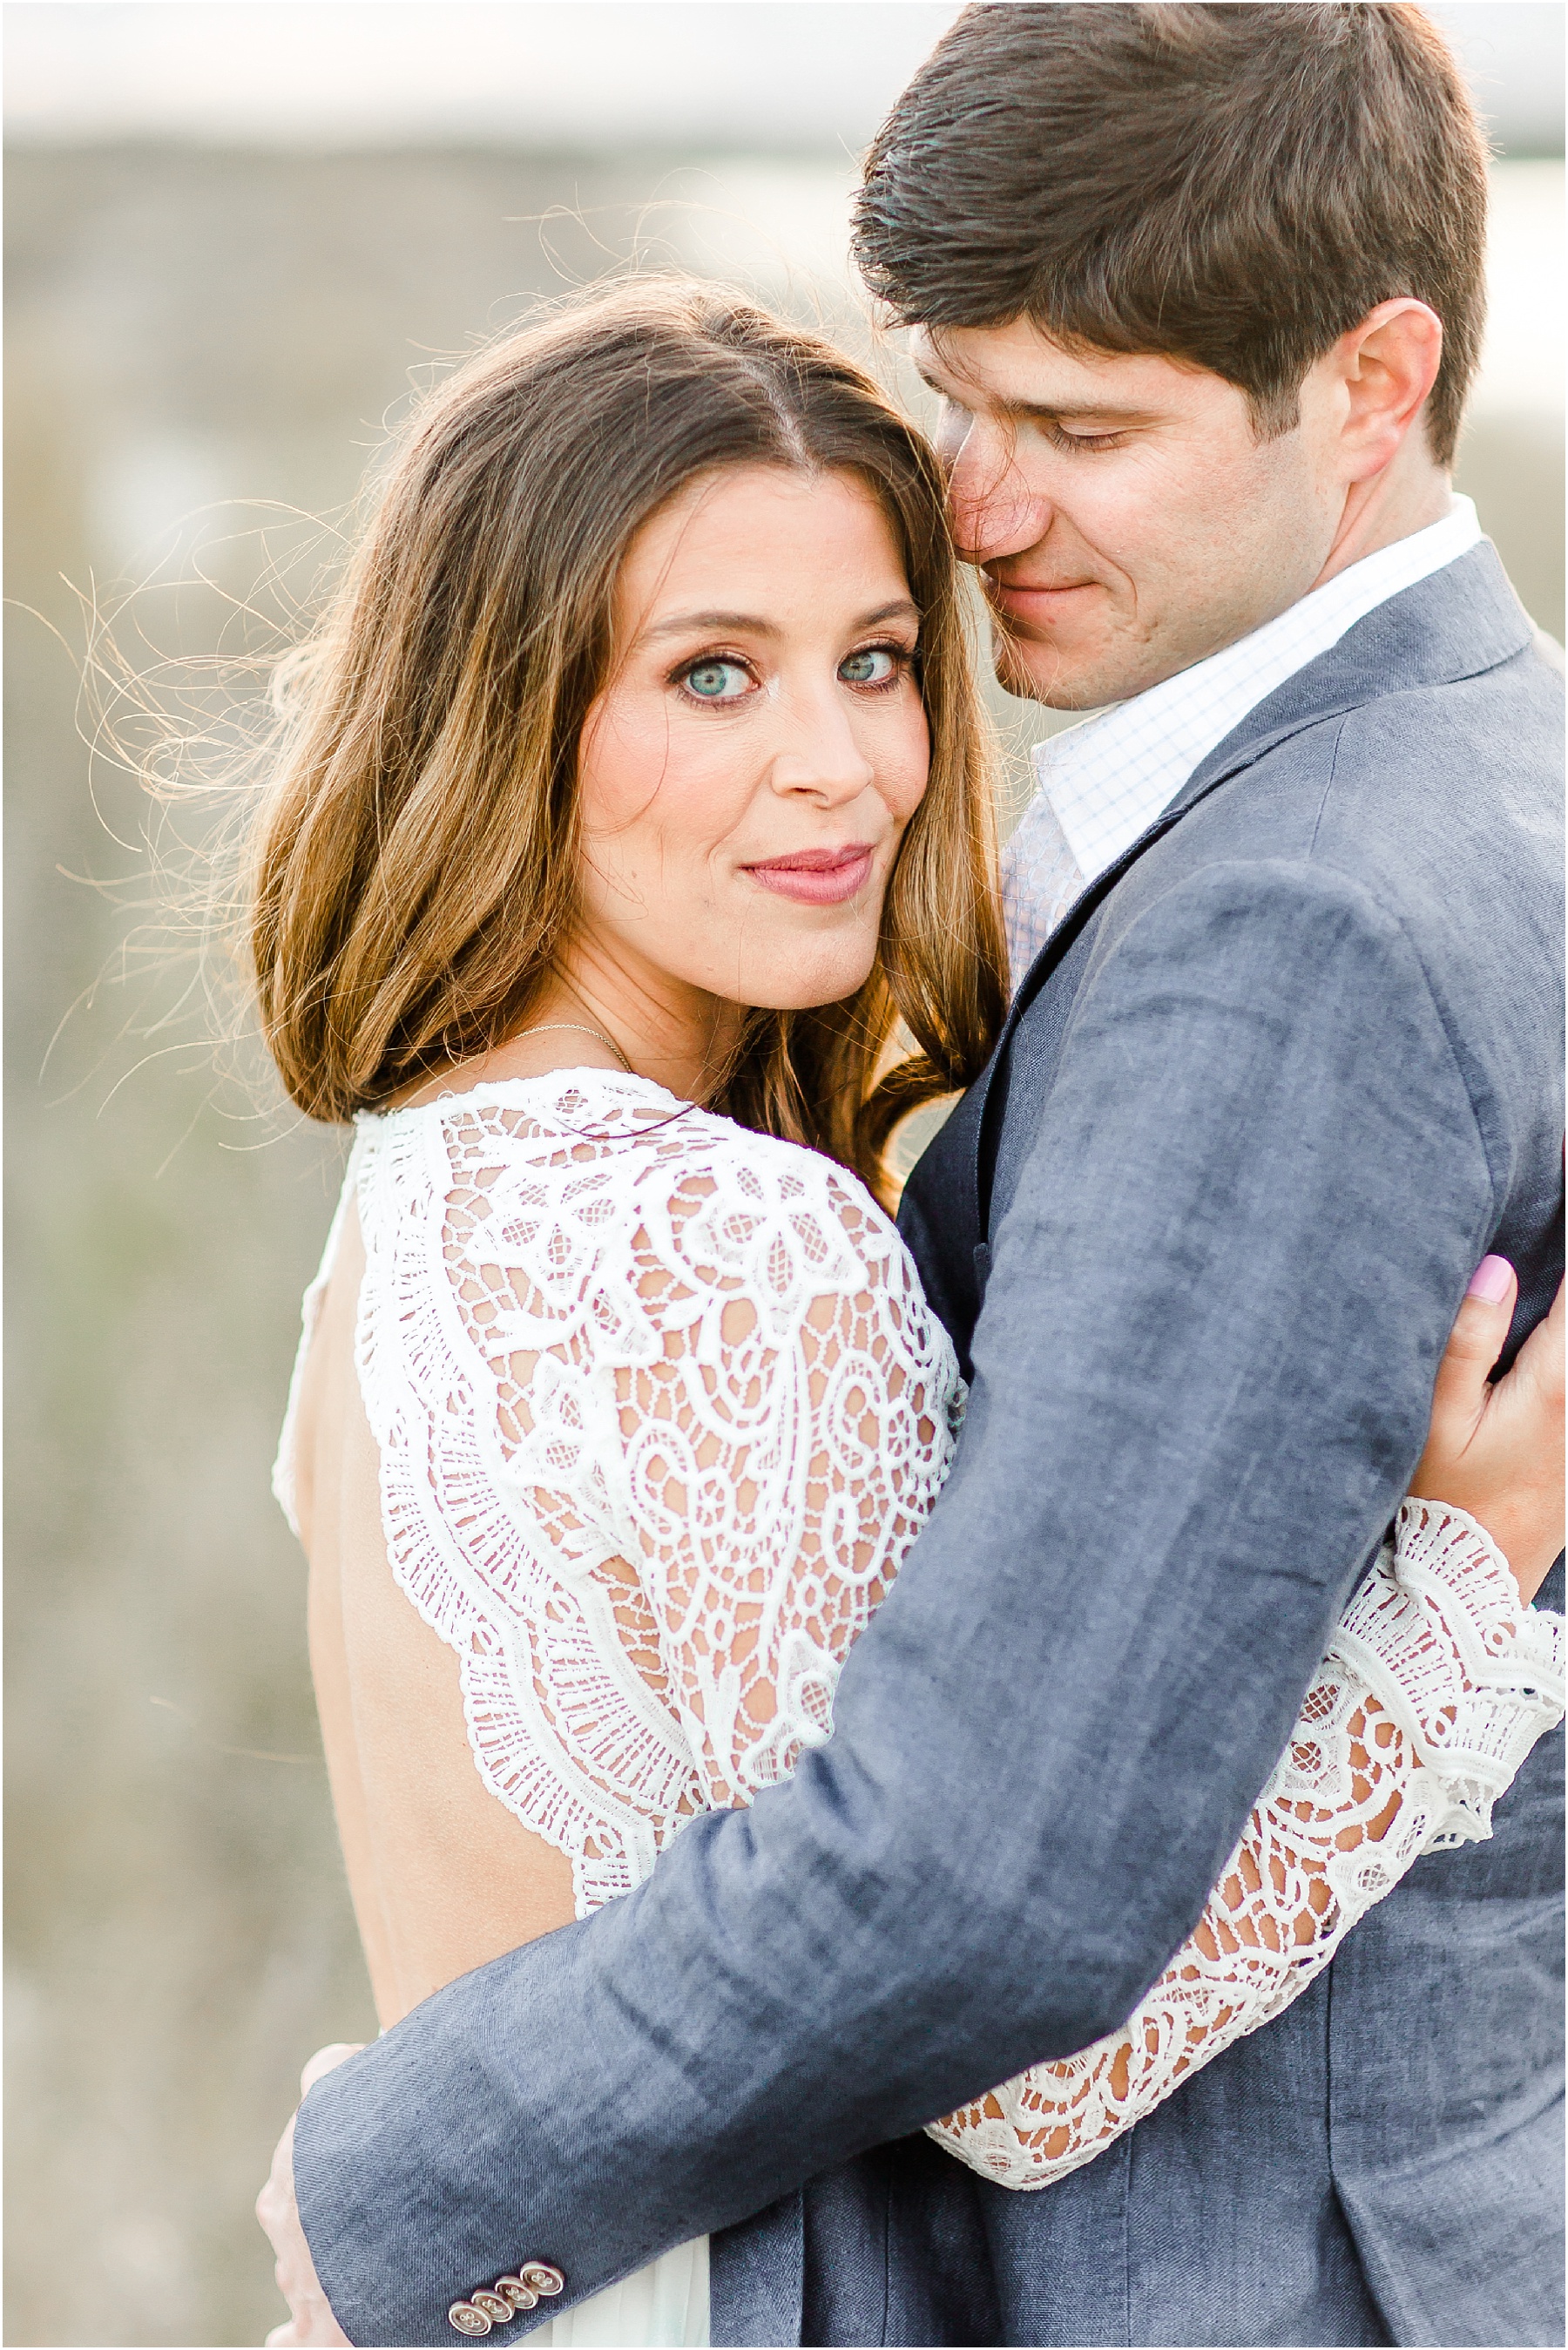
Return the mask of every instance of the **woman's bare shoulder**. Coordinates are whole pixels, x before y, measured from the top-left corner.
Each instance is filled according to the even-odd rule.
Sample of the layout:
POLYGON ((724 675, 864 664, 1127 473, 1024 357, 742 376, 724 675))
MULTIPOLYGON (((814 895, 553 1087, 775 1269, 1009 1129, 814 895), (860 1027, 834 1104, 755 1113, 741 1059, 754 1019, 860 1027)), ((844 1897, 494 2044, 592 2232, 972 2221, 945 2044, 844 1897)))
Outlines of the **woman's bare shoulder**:
POLYGON ((406 1212, 410 1191, 420 1191, 441 1224, 448 1269, 455 1280, 475 1250, 500 1263, 524 1266, 546 1289, 577 1288, 592 1272, 603 1276, 618 1258, 638 1270, 643 1298, 659 1295, 658 1270, 704 1289, 745 1289, 796 1313, 823 1293, 884 1285, 918 1286, 912 1264, 891 1221, 855 1174, 807 1147, 764 1134, 672 1096, 649 1080, 613 1071, 579 1069, 489 1083, 373 1119, 377 1176, 406 1212))
POLYGON ((469 1365, 504 1412, 521 1407, 524 1378, 531 1412, 544 1409, 545 1390, 578 1393, 584 1378, 623 1381, 678 1357, 702 1358, 721 1379, 756 1347, 815 1357, 828 1338, 889 1352, 946 1397, 958 1391, 956 1360, 895 1225, 857 1176, 820 1153, 678 1099, 641 1077, 593 1068, 487 1084, 364 1122, 360 1208, 373 1273, 364 1355, 426 1335, 443 1362, 469 1365))

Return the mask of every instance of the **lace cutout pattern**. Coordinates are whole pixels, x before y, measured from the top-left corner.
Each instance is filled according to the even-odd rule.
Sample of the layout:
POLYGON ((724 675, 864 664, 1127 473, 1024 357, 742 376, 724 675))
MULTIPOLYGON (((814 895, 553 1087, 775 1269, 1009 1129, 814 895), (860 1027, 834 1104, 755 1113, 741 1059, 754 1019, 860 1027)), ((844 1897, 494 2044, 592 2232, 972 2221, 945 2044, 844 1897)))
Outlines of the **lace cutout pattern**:
MULTIPOLYGON (((829 1733, 838 1671, 929 1513, 950 1460, 964 1395, 951 1348, 894 1228, 857 1182, 824 1159, 688 1107, 640 1078, 578 1070, 361 1119, 345 1190, 358 1203, 367 1260, 356 1331, 359 1386, 379 1453, 383 1525, 398 1584, 457 1656, 475 1766, 499 1800, 572 1859, 578 1915, 639 1883, 684 1824, 702 1810, 746 1803, 829 1733)), ((1507 1566, 1463 1513, 1407 1503, 1392 1544, 1350 1602, 1281 1761, 1194 1934, 1123 2031, 1063 2064, 1038 2066, 931 2129, 964 2162, 1011 2187, 1037 2188, 1087 2161, 1229 2043, 1269 2021, 1320 1971, 1348 1929, 1426 1850, 1489 1835, 1490 1804, 1563 1706, 1562 1619, 1521 1608, 1507 1566)), ((275 1478, 286 1508, 291 1488, 292 1403, 275 1478)), ((302 1367, 334 1242, 306 1300, 302 1367)))
POLYGON ((583 1072, 363 1122, 356 1182, 368 1263, 358 1321, 360 1384, 381 1458, 384 1521, 395 1575, 427 1621, 457 1650, 475 1761, 500 1800, 573 1859, 579 1914, 634 1885, 695 1812, 747 1800, 827 1733, 836 1671, 934 1500, 953 1443, 956 1365, 893 1228, 859 1185, 822 1158, 678 1104, 645 1081, 583 1072))

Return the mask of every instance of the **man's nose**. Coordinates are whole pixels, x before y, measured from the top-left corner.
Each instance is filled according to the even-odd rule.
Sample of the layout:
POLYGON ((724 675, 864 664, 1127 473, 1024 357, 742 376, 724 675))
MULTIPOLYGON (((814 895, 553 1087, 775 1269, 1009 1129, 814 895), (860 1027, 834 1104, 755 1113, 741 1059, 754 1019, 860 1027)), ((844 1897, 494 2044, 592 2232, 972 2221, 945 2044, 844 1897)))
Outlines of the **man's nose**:
POLYGON ((949 473, 948 491, 950 522, 961 558, 976 565, 1000 560, 1034 546, 1048 533, 1054 511, 1050 500, 1024 482, 1010 448, 977 428, 970 432, 949 473))

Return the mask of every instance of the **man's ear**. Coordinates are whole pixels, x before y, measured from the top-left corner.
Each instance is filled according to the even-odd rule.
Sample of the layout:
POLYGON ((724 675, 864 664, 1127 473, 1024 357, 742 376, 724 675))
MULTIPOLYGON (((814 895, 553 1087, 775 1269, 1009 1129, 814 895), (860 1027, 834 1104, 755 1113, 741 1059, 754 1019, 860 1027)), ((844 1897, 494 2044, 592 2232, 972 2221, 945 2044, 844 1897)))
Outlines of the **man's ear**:
POLYGON ((1335 344, 1328 361, 1340 387, 1342 405, 1339 436, 1344 478, 1348 484, 1371 478, 1390 463, 1417 421, 1438 374, 1442 354, 1443 326, 1436 313, 1415 297, 1397 297, 1378 305, 1335 344))

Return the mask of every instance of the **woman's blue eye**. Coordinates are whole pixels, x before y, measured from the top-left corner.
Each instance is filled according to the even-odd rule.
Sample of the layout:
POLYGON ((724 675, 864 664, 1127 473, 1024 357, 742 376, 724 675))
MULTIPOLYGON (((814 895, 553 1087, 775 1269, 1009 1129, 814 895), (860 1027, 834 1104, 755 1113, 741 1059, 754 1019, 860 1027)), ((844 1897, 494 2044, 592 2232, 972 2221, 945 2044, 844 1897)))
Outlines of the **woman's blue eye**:
POLYGON ((894 653, 888 648, 869 648, 847 657, 840 665, 838 675, 844 681, 857 685, 877 685, 888 682, 895 672, 897 664, 894 653))
POLYGON ((713 701, 733 698, 745 690, 749 683, 747 673, 737 662, 711 659, 686 671, 683 681, 690 691, 700 698, 713 701))

